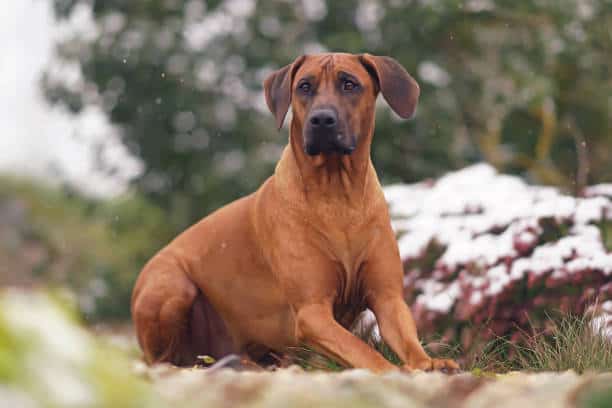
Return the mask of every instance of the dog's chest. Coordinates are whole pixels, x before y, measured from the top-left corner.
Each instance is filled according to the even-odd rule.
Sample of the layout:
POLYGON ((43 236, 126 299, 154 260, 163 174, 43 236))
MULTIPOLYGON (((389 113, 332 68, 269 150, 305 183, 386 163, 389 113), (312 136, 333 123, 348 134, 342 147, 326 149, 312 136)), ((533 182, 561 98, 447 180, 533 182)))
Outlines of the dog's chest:
POLYGON ((370 247, 375 240, 379 233, 378 228, 372 223, 367 222, 362 215, 349 209, 332 212, 320 216, 316 223, 316 227, 319 233, 323 238, 321 241, 321 250, 327 253, 329 258, 341 264, 347 273, 356 273, 359 266, 364 260, 368 252, 370 247))
POLYGON ((369 227, 355 223, 342 229, 337 226, 328 229, 324 232, 325 236, 321 250, 325 252, 327 257, 334 262, 338 288, 334 311, 338 319, 350 325, 354 319, 365 307, 362 290, 362 268, 374 243, 379 232, 375 227, 369 227))
POLYGON ((334 302, 333 311, 335 319, 342 325, 347 328, 352 325, 356 317, 365 309, 366 305, 361 274, 364 257, 360 255, 350 258, 346 255, 347 259, 343 261, 339 260, 336 263, 335 273, 336 275, 336 296, 334 302))

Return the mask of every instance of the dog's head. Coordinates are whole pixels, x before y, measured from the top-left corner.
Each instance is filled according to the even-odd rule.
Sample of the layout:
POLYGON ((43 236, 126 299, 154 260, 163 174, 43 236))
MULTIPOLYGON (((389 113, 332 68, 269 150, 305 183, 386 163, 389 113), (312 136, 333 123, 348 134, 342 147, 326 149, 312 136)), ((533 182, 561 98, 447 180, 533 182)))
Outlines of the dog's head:
POLYGON ((275 116, 278 127, 281 128, 290 105, 292 106, 294 124, 300 129, 304 151, 310 155, 337 153, 338 154, 350 154, 357 148, 360 141, 372 132, 376 97, 380 91, 392 109, 401 117, 408 118, 412 116, 415 110, 419 95, 419 88, 416 82, 397 61, 391 58, 364 54, 358 55, 339 53, 301 56, 292 63, 271 74, 264 82, 266 101, 270 110, 275 116))

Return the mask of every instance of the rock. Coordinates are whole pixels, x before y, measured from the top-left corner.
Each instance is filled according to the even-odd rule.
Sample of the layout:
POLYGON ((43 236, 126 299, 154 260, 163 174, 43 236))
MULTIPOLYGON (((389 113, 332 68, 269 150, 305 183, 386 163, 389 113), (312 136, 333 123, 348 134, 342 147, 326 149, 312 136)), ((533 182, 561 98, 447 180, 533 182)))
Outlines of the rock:
POLYGON ((504 407, 539 408, 568 406, 593 383, 602 383, 612 379, 612 374, 593 374, 580 376, 573 372, 531 374, 516 372, 491 377, 477 376, 466 373, 450 376, 439 373, 394 373, 379 375, 363 370, 347 370, 339 373, 317 372, 307 372, 282 369, 272 372, 239 372, 229 369, 223 369, 209 374, 205 370, 193 371, 188 370, 155 380, 154 385, 171 405, 218 407, 438 407, 504 407))

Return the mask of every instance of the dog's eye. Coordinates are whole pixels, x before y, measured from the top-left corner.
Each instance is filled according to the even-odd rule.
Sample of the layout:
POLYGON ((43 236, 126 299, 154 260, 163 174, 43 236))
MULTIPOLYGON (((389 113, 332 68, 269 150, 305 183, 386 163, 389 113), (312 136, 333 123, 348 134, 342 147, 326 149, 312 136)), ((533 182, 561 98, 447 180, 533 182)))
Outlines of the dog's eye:
POLYGON ((342 86, 344 91, 352 91, 357 88, 358 85, 354 82, 349 80, 345 80, 342 86))
POLYGON ((302 92, 306 93, 310 92, 311 88, 311 84, 307 82, 302 82, 298 87, 302 92))

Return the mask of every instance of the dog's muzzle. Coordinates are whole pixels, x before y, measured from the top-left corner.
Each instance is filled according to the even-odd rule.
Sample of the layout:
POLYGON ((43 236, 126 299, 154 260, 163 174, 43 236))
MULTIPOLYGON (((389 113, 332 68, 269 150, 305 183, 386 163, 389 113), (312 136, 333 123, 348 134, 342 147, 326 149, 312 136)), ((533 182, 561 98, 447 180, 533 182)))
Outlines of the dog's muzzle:
POLYGON ((345 127, 340 124, 336 110, 331 108, 319 108, 311 111, 307 118, 304 133, 304 149, 307 154, 312 155, 331 153, 350 154, 355 150, 356 144, 355 137, 349 135, 345 127))

